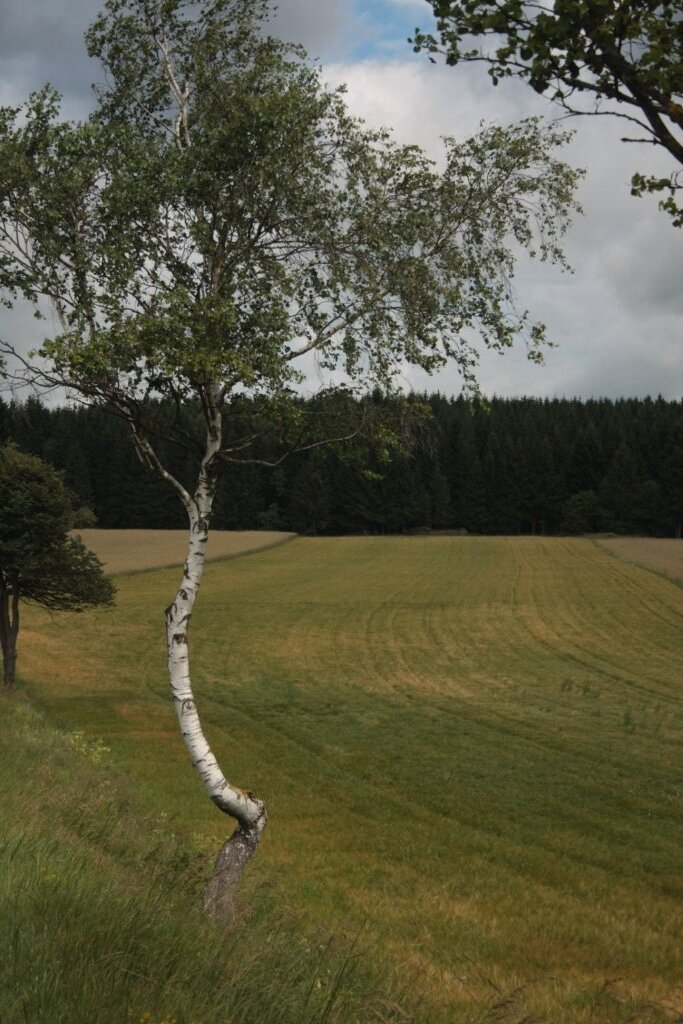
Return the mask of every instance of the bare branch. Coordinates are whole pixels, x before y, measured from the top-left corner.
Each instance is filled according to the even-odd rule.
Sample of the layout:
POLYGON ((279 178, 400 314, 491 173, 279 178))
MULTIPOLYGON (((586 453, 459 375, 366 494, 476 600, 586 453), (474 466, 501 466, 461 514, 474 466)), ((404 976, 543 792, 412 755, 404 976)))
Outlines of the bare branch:
POLYGON ((259 458, 246 459, 232 458, 221 451, 221 457, 222 461, 235 464, 254 465, 258 465, 270 468, 275 468, 280 465, 288 458, 292 455, 320 447, 349 441, 359 436, 361 432, 360 428, 350 433, 336 437, 323 439, 293 448, 289 450, 279 458, 275 460, 257 459, 259 458))

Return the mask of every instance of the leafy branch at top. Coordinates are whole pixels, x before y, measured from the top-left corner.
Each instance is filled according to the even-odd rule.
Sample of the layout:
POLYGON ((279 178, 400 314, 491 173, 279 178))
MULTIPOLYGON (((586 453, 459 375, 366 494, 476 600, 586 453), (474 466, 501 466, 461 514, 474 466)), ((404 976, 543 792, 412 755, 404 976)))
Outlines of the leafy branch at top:
MULTIPOLYGON (((448 64, 484 63, 494 84, 505 77, 517 77, 562 106, 569 114, 614 115, 641 130, 637 137, 627 137, 622 141, 648 143, 664 149, 683 166, 683 3, 679 0, 635 2, 628 0, 561 0, 524 3, 518 0, 429 0, 438 22, 436 35, 417 29, 413 40, 415 49, 444 54, 448 64)), ((636 174, 632 181, 632 194, 666 193, 660 205, 672 217, 676 226, 683 224, 677 197, 683 187, 682 171, 675 171, 668 177, 636 174)))

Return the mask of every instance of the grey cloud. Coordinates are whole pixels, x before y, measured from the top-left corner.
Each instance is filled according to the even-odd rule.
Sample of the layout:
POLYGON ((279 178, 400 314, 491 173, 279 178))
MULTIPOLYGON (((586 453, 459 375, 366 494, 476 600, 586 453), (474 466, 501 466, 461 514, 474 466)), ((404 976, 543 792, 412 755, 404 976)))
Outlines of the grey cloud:
POLYGON ((46 60, 58 61, 65 50, 71 51, 75 39, 81 40, 83 31, 97 13, 101 5, 95 0, 36 0, 32 2, 18 3, 13 0, 2 0, 0 7, 0 16, 2 20, 2 35, 0 39, 0 56, 18 56, 27 54, 42 53, 46 60))
POLYGON ((69 116, 76 116, 91 104, 90 83, 98 77, 98 67, 86 54, 83 39, 84 32, 98 12, 101 5, 94 0, 35 0, 23 3, 0 0, 0 22, 3 28, 0 37, 0 80, 4 101, 9 93, 13 102, 20 102, 28 92, 50 81, 63 95, 69 116))
POLYGON ((307 0, 284 0, 280 3, 272 25, 273 34, 292 42, 301 43, 313 58, 325 57, 344 49, 345 43, 350 44, 356 20, 352 4, 338 0, 316 0, 315 4, 307 0))

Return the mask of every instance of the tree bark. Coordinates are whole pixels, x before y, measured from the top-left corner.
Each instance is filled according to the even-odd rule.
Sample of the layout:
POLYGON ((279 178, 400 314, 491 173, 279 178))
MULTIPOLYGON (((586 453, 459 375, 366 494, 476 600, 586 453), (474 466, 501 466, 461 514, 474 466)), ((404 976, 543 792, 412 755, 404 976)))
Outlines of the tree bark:
POLYGON ((4 686, 8 690, 14 689, 16 680, 17 640, 19 625, 19 600, 17 595, 10 595, 4 587, 0 587, 0 645, 2 649, 4 686))
POLYGON ((16 678, 16 649, 3 651, 3 661, 4 683, 6 689, 10 690, 14 689, 16 678))
POLYGON ((265 804, 251 792, 246 792, 231 784, 224 776, 204 735, 191 686, 189 659, 188 633, 192 612, 203 574, 211 511, 216 485, 215 461, 220 447, 220 413, 216 412, 219 422, 209 430, 206 453, 203 460, 194 497, 185 494, 184 500, 190 520, 188 553, 180 586, 173 602, 166 610, 168 665, 170 686, 183 740, 192 762, 211 799, 221 811, 237 820, 237 827, 218 855, 213 876, 206 891, 204 904, 207 912, 213 919, 232 925, 236 919, 236 898, 244 868, 256 849, 266 821, 265 804))
POLYGON ((265 821, 265 807, 263 824, 257 823, 253 828, 246 828, 239 824, 231 836, 224 844, 217 857, 213 875, 205 891, 204 900, 204 908, 209 917, 214 920, 223 922, 229 927, 234 926, 238 918, 237 899, 241 878, 247 863, 256 850, 265 821))

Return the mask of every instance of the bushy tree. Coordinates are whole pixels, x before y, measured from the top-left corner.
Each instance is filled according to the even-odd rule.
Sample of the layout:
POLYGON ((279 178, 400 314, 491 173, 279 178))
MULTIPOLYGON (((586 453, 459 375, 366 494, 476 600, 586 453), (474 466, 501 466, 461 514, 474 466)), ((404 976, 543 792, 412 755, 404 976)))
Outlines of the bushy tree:
POLYGON ((597 494, 592 490, 585 490, 574 494, 567 500, 564 506, 564 514, 560 526, 561 530, 570 534, 577 535, 595 532, 604 520, 605 514, 601 508, 597 494))
MULTIPOLYGON (((683 0, 647 0, 635 3, 628 0, 543 0, 526 4, 518 0, 429 0, 437 18, 437 37, 416 29, 414 48, 444 53, 449 64, 478 62, 487 65, 494 86, 503 78, 514 76, 528 82, 533 89, 560 104, 569 113, 616 116, 640 130, 636 138, 623 139, 628 142, 646 142, 665 149, 679 165, 683 165, 683 0)), ((661 206, 672 216, 675 226, 683 226, 683 211, 676 202, 683 184, 683 171, 677 170, 670 177, 636 174, 632 180, 632 193, 656 192, 665 193, 661 206)))
POLYGON ((13 444, 0 448, 0 644, 2 648, 4 683, 7 688, 14 687, 21 601, 30 602, 52 610, 80 611, 88 607, 113 603, 114 583, 104 574, 98 558, 85 547, 79 538, 67 535, 72 523, 71 501, 59 473, 36 457, 22 452, 13 444))
MULTIPOLYGON (((206 903, 212 913, 231 917, 235 887, 266 823, 264 801, 225 779, 204 737, 190 683, 187 631, 201 579, 217 480, 225 467, 256 458, 250 448, 270 427, 297 449, 359 433, 343 392, 391 389, 407 363, 432 371, 453 359, 470 380, 476 363, 476 340, 501 349, 523 334, 536 358, 544 331, 515 310, 509 284, 521 249, 562 262, 559 240, 571 211, 577 175, 557 158, 566 133, 531 120, 509 128, 490 127, 461 145, 449 139, 442 173, 414 146, 398 146, 386 131, 373 131, 348 115, 341 90, 329 90, 301 50, 268 37, 264 25, 268 6, 260 0, 110 0, 87 36, 89 52, 103 63, 107 76, 95 113, 82 123, 60 121, 58 97, 47 87, 20 108, 0 110, 0 283, 7 297, 49 298, 61 322, 61 331, 42 345, 49 380, 67 384, 90 401, 105 402, 129 424, 140 458, 173 487, 187 514, 190 530, 188 554, 180 586, 166 613, 169 676, 180 728, 194 766, 214 803, 239 823, 220 853, 206 903), (317 417, 295 396, 307 367, 314 366, 339 400, 317 417), (248 397, 257 427, 238 437, 227 429, 232 412, 248 397), (168 437, 187 450, 184 475, 177 474, 162 453, 168 437), (202 411, 202 433, 185 429, 182 411, 190 402, 202 411)), ((372 403, 359 403, 365 417, 372 403)))

